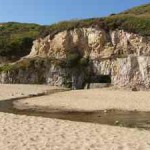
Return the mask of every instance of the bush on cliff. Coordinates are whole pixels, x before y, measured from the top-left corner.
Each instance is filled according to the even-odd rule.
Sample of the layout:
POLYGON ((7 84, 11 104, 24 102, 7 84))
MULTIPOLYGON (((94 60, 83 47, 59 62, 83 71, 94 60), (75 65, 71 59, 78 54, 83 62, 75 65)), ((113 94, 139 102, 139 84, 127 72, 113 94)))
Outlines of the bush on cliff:
POLYGON ((31 68, 34 72, 34 69, 37 69, 46 67, 47 64, 51 64, 53 60, 53 63, 56 61, 49 58, 34 57, 36 58, 32 58, 24 59, 15 63, 11 64, 10 63, 2 65, 1 67, 0 65, 0 72, 7 72, 16 71, 29 69, 31 68))
POLYGON ((66 58, 62 60, 58 61, 57 61, 59 66, 63 68, 80 68, 87 67, 89 64, 89 57, 86 58, 82 57, 82 55, 76 51, 69 51, 67 54, 66 58))

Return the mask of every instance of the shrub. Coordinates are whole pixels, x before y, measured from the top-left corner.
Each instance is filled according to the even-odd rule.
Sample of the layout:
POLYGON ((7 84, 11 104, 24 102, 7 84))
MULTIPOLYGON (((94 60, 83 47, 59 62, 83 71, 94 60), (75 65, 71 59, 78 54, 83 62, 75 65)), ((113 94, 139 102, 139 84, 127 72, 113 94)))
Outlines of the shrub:
POLYGON ((80 65, 83 66, 88 66, 89 64, 89 57, 85 58, 81 58, 79 62, 80 65))
POLYGON ((79 53, 75 52, 71 52, 67 54, 67 57, 65 61, 66 65, 66 67, 73 67, 77 66, 79 61, 81 57, 79 53))
POLYGON ((40 27, 39 25, 31 24, 24 24, 12 22, 8 22, 10 23, 3 23, 1 27, 0 25, 0 56, 3 56, 9 58, 7 59, 11 59, 13 57, 17 58, 15 59, 22 57, 26 55, 30 52, 32 45, 33 40, 39 35, 39 31, 38 31, 40 27))
POLYGON ((16 69, 16 65, 4 64, 6 65, 4 65, 0 67, 0 72, 6 72, 11 71, 16 69))

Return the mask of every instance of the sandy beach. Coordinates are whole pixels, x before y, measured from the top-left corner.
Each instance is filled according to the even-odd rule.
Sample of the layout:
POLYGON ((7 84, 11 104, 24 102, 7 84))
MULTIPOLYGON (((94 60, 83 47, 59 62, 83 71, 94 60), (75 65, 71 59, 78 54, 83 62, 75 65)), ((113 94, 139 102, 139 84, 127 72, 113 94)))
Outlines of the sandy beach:
POLYGON ((114 109, 132 111, 150 111, 150 92, 148 91, 138 91, 136 92, 124 90, 117 90, 110 88, 103 88, 101 89, 80 90, 74 91, 70 91, 62 92, 46 96, 36 98, 32 98, 23 100, 21 100, 15 103, 17 108, 24 109, 29 109, 33 108, 37 110, 40 108, 41 109, 43 108, 45 111, 45 107, 47 111, 55 109, 63 111, 93 111, 110 109, 114 109))
POLYGON ((136 129, 132 129, 103 125, 99 125, 87 123, 74 122, 43 118, 39 117, 19 116, 11 114, 0 113, 0 149, 3 150, 150 150, 150 135, 149 131, 140 130, 136 129))
POLYGON ((42 93, 50 90, 61 89, 61 88, 49 86, 47 85, 38 85, 34 84, 36 85, 24 84, 25 85, 21 84, 0 84, 0 101, 9 99, 11 98, 22 97, 34 94, 42 93))
MULTIPOLYGON (((150 133, 148 130, 134 129, 122 127, 111 126, 105 125, 101 125, 92 123, 74 122, 70 121, 38 117, 31 116, 10 114, 6 113, 0 112, 0 149, 5 150, 150 150, 150 133)), ((149 98, 150 94, 147 92, 137 92, 123 91, 103 89, 97 89, 93 90, 70 91, 54 94, 47 96, 45 96, 23 100, 19 100, 19 103, 24 104, 28 104, 28 107, 36 106, 40 106, 44 107, 47 106, 51 108, 55 107, 63 109, 75 109, 79 110, 83 109, 85 110, 108 109, 113 108, 135 110, 135 109, 143 111, 150 110, 149 105, 150 105, 149 98)), ((20 93, 28 94, 45 91, 46 90, 55 89, 54 87, 34 85, 0 85, 0 89, 2 92, 0 95, 1 100, 6 98, 11 98, 13 93, 13 97, 23 95, 20 93), (8 93, 8 88, 10 90, 8 93)))

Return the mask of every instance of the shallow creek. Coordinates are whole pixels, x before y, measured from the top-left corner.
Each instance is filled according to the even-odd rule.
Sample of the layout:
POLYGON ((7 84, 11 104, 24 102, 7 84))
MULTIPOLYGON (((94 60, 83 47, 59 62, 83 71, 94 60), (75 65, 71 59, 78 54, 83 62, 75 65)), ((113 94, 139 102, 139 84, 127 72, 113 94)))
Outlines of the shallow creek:
POLYGON ((27 98, 36 97, 51 94, 58 92, 61 92, 57 90, 47 93, 42 93, 35 95, 31 95, 23 97, 18 98, 14 98, 2 101, 0 101, 0 112, 11 113, 19 115, 35 116, 39 116, 49 118, 54 118, 66 120, 82 122, 86 122, 102 124, 114 125, 119 126, 144 129, 150 130, 150 112, 146 112, 130 111, 110 110, 105 110, 89 112, 69 111, 63 111, 39 112, 35 110, 19 110, 15 108, 13 103, 16 101, 21 100, 27 98))

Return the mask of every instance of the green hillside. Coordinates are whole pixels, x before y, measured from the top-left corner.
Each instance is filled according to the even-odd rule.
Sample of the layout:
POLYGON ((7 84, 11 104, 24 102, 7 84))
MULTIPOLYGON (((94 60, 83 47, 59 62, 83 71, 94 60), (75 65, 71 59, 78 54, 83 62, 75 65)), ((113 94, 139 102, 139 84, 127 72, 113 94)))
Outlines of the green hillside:
POLYGON ((93 18, 84 20, 80 20, 66 21, 51 25, 52 26, 43 27, 43 31, 41 35, 42 36, 43 34, 43 36, 47 35, 51 33, 53 37, 53 35, 59 32, 67 29, 68 30, 75 28, 93 26, 98 26, 106 30, 121 29, 123 29, 129 32, 131 32, 139 34, 145 36, 150 36, 150 4, 146 4, 146 5, 139 6, 128 10, 124 12, 117 14, 111 14, 110 16, 102 18, 93 18))
POLYGON ((64 30, 70 30, 76 28, 82 27, 97 26, 106 30, 107 31, 117 29, 123 29, 129 32, 131 32, 139 34, 145 36, 150 36, 150 4, 146 4, 148 5, 144 5, 137 7, 133 8, 118 14, 111 14, 110 16, 102 18, 93 18, 84 20, 80 20, 66 21, 51 25, 52 26, 42 26, 35 24, 15 23, 16 22, 2 23, 0 25, 0 56, 6 57, 9 59, 16 59, 26 55, 30 52, 32 45, 33 40, 34 40, 39 37, 43 37, 49 34, 51 34, 51 38, 52 37, 57 33, 64 30))
POLYGON ((145 4, 147 5, 143 5, 141 6, 135 7, 124 12, 122 13, 124 14, 128 14, 141 15, 150 15, 150 4, 145 4))
POLYGON ((0 56, 5 56, 11 59, 12 58, 14 57, 15 58, 23 56, 29 53, 32 45, 33 40, 39 35, 40 26, 35 24, 26 24, 20 23, 11 22, 7 23, 4 23, 0 24, 0 56))

